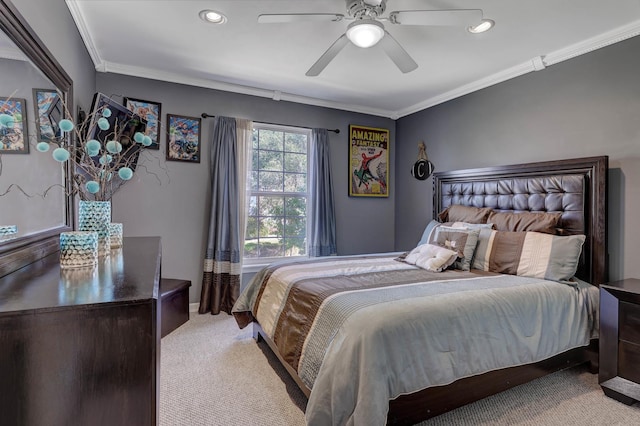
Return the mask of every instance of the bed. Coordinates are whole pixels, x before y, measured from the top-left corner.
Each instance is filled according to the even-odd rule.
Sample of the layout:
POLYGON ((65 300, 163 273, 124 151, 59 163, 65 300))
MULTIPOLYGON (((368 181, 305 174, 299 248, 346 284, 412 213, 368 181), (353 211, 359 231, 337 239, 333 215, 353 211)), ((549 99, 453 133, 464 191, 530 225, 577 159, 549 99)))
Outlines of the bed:
MULTIPOLYGON (((232 312, 241 328, 253 323, 256 339, 264 339, 309 399, 305 413, 308 424, 412 424, 560 369, 588 362, 597 364, 597 285, 606 281, 606 193, 607 157, 593 157, 434 174, 434 216, 473 211, 484 215, 475 225, 442 217, 447 224, 431 223, 422 238, 430 241, 403 255, 389 254, 338 257, 278 263, 259 271, 240 296, 232 312), (434 253, 421 258, 424 248, 458 253, 446 259, 446 266, 455 258, 457 269, 433 267, 434 253), (431 239, 436 236, 465 234, 465 240, 455 248, 431 239), (545 218, 516 229, 493 230, 494 225, 486 226, 489 216, 501 226, 521 226, 523 217, 545 218), (537 226, 549 217, 555 218, 550 232, 538 232, 537 226), (473 253, 463 256, 462 250, 474 245, 473 253), (415 266, 424 258, 428 266, 415 266)), ((446 242, 457 241, 448 236, 446 242)))

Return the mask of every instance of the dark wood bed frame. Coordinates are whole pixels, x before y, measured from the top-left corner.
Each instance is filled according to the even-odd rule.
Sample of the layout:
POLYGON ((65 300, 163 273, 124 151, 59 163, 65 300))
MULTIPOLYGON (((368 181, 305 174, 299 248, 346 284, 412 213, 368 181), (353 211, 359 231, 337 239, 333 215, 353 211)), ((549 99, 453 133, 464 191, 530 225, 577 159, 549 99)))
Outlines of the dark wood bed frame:
MULTIPOLYGON (((515 179, 560 179, 564 176, 580 175, 584 178, 583 231, 574 230, 570 233, 585 233, 586 238, 577 276, 596 286, 607 281, 607 188, 608 156, 593 157, 436 173, 434 175, 434 217, 447 206, 454 195, 455 203, 480 207, 490 206, 490 202, 484 203, 484 189, 474 194, 475 188, 482 188, 484 183, 506 182, 508 187, 515 179)), ((408 395, 403 395, 389 402, 388 425, 411 425, 551 373, 588 362, 593 373, 597 372, 598 358, 598 342, 593 340, 589 346, 573 349, 543 361, 531 364, 498 370, 458 380, 448 385, 433 387, 408 395)), ((254 323, 254 336, 257 341, 264 340, 306 396, 310 396, 310 391, 298 376, 295 370, 281 358, 274 343, 263 331, 259 324, 254 323)))

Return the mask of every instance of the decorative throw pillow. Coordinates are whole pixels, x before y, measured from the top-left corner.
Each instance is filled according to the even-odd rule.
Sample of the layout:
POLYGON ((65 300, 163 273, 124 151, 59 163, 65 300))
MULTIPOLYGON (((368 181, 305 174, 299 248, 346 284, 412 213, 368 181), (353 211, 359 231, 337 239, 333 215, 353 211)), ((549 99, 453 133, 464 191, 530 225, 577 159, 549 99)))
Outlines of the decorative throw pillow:
POLYGON ((455 228, 474 229, 486 228, 493 229, 493 224, 489 223, 483 224, 479 224, 464 222, 449 222, 441 223, 435 220, 431 220, 426 227, 418 244, 419 245, 425 244, 429 242, 430 236, 434 233, 435 229, 441 226, 447 226, 455 228))
POLYGON ((546 279, 561 282, 567 282, 574 276, 578 266, 583 244, 586 238, 582 235, 559 236, 535 232, 521 232, 499 231, 484 229, 480 231, 478 244, 473 262, 473 268, 492 272, 546 279))
POLYGON ((459 258, 454 262, 453 267, 464 271, 470 270, 470 269, 480 230, 478 229, 455 228, 446 226, 439 226, 431 236, 429 242, 431 244, 435 244, 457 252, 459 258))
POLYGON ((402 261, 433 272, 441 272, 453 263, 457 258, 457 252, 440 246, 429 244, 424 244, 418 246, 411 251, 402 261))
POLYGON ((481 208, 459 205, 451 205, 441 212, 437 217, 443 222, 457 222, 480 223, 487 223, 489 214, 492 212, 492 208, 481 208))
POLYGON ((538 232, 550 234, 556 234, 556 229, 562 213, 558 212, 553 213, 543 212, 498 212, 492 211, 488 217, 488 221, 494 224, 495 229, 501 231, 525 231, 538 232))
POLYGON ((443 224, 435 220, 431 220, 426 227, 419 242, 418 241, 418 246, 428 243, 429 239, 430 236, 436 227, 441 226, 443 224))

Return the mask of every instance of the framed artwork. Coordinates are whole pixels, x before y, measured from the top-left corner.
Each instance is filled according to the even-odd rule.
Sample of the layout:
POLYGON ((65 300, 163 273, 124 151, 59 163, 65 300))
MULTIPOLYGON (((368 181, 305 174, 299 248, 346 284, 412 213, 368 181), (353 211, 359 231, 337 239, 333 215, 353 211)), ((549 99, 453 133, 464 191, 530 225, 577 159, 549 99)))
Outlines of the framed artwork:
POLYGON ((124 106, 147 121, 147 125, 145 134, 151 138, 152 144, 144 148, 159 150, 159 138, 161 111, 161 104, 156 102, 124 97, 124 106))
POLYGON ((167 114, 167 144, 166 159, 172 161, 182 161, 199 163, 201 154, 200 143, 201 118, 167 114))
POLYGON ((0 154, 29 154, 29 148, 26 103, 26 99, 0 97, 0 154))
POLYGON ((349 125, 349 196, 366 197, 388 197, 389 159, 389 130, 355 125, 349 125))
POLYGON ((33 89, 33 94, 34 106, 36 117, 36 133, 37 141, 51 142, 59 136, 58 123, 64 115, 63 106, 61 99, 57 91, 53 89, 33 89))

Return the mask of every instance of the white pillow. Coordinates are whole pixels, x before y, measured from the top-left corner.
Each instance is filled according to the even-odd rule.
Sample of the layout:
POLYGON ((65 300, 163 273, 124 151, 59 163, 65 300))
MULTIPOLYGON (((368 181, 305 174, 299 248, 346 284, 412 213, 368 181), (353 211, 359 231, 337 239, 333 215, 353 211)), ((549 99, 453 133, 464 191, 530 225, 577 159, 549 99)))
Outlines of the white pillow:
POLYGON ((453 263, 457 258, 458 252, 433 244, 422 244, 413 249, 406 257, 404 260, 405 262, 433 272, 441 272, 453 263))

